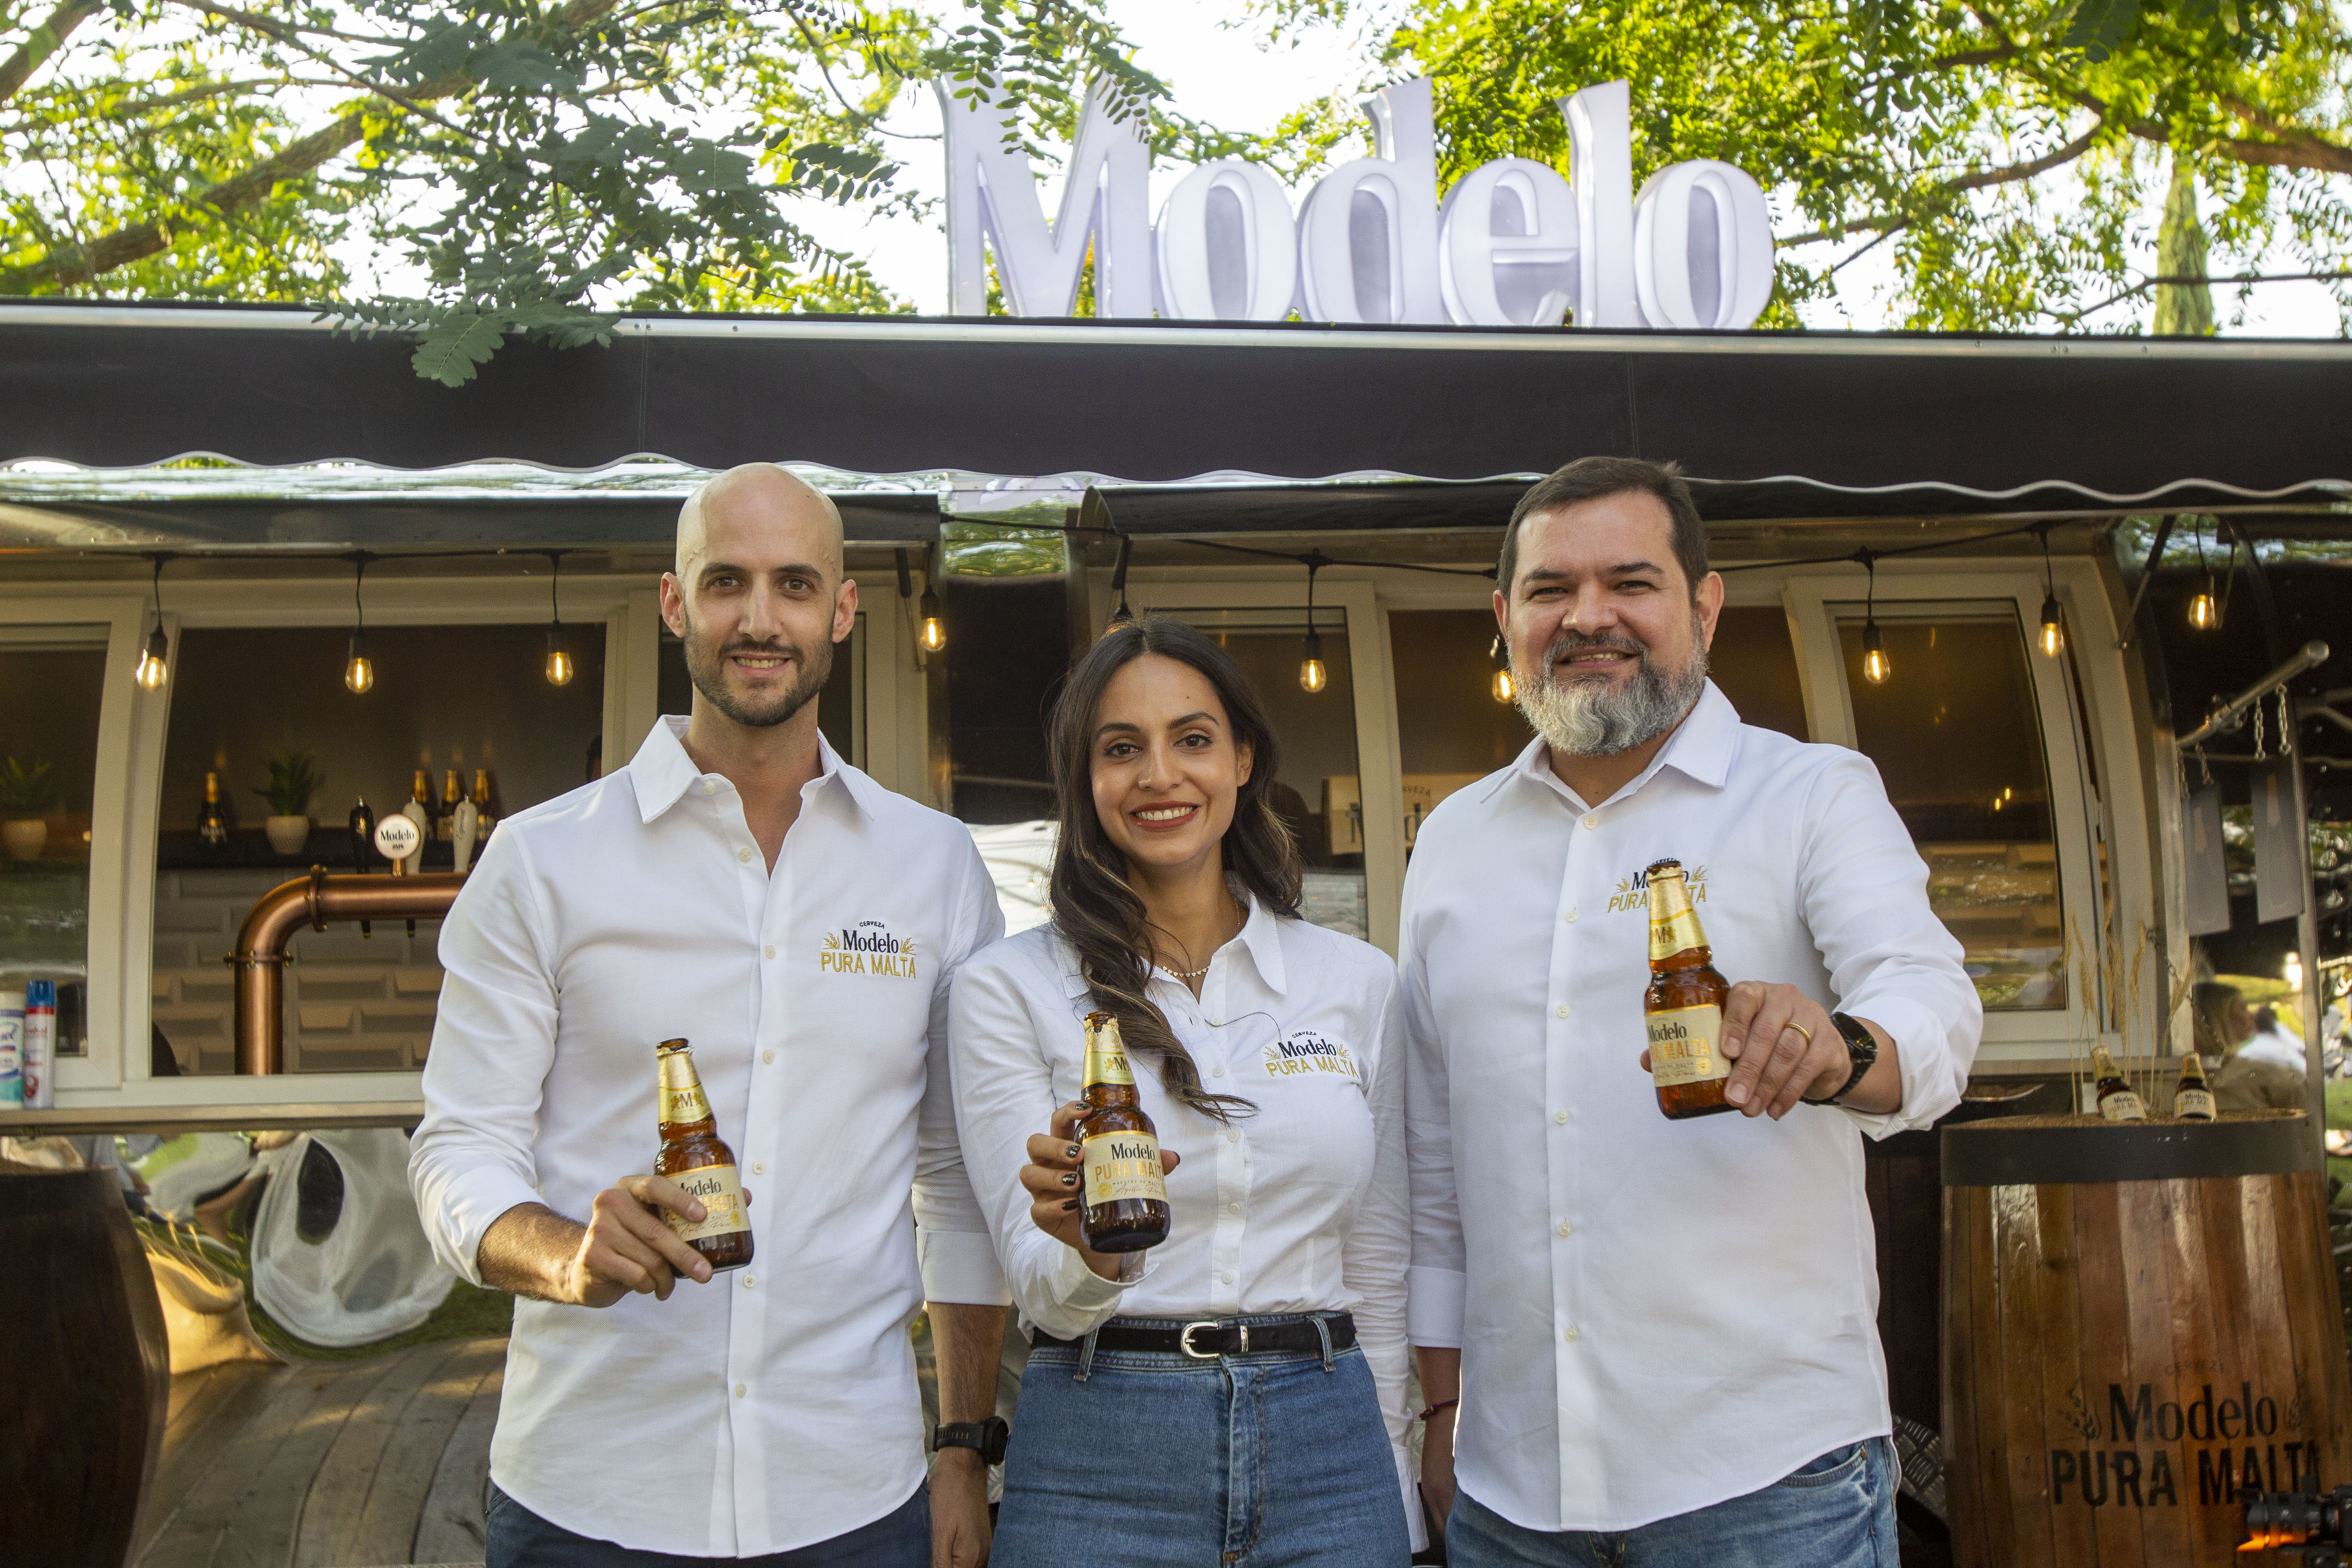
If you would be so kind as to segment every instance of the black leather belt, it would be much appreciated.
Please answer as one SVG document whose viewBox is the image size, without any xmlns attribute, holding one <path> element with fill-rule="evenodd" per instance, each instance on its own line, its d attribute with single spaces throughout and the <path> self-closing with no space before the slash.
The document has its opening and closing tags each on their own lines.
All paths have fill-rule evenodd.
<svg viewBox="0 0 2352 1568">
<path fill-rule="evenodd" d="M 1224 1356 L 1271 1354 L 1323 1354 L 1325 1335 L 1317 1329 L 1318 1320 L 1328 1335 L 1328 1349 L 1335 1353 L 1354 1347 L 1357 1332 L 1351 1313 L 1342 1312 L 1255 1321 L 1202 1320 L 1181 1324 L 1164 1324 L 1114 1319 L 1102 1325 L 1093 1336 L 1097 1352 L 1179 1354 L 1203 1362 Z M 1085 1339 L 1064 1340 L 1039 1331 L 1034 1343 L 1079 1350 Z"/>
</svg>

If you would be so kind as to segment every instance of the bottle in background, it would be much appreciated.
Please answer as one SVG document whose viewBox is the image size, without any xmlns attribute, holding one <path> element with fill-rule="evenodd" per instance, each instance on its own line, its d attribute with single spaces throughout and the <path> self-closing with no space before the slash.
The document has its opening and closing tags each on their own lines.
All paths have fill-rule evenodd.
<svg viewBox="0 0 2352 1568">
<path fill-rule="evenodd" d="M 55 981 L 37 979 L 27 982 L 20 1062 L 22 1102 L 26 1109 L 44 1110 L 54 1108 L 53 1075 L 56 1051 L 57 993 Z"/>
<path fill-rule="evenodd" d="M 654 1173 L 672 1179 L 703 1205 L 707 1217 L 698 1224 L 671 1214 L 665 1215 L 675 1233 L 704 1258 L 715 1273 L 743 1267 L 753 1259 L 754 1242 L 741 1194 L 735 1153 L 717 1134 L 715 1116 L 700 1084 L 687 1039 L 672 1039 L 657 1045 L 659 1149 Z"/>
<path fill-rule="evenodd" d="M 2147 1120 L 2147 1110 L 2141 1097 L 2131 1087 L 2104 1046 L 2093 1046 L 2093 1064 L 2099 1115 L 2110 1121 L 2138 1121 Z"/>
<path fill-rule="evenodd" d="M 376 819 L 363 796 L 360 796 L 350 816 L 348 825 L 352 841 L 354 871 L 362 873 L 368 870 L 372 862 Z"/>
<path fill-rule="evenodd" d="M 2193 1049 L 2184 1056 L 2173 1100 L 2173 1115 L 2177 1120 L 2216 1121 L 2218 1105 L 2207 1081 L 2201 1057 Z"/>
<path fill-rule="evenodd" d="M 1163 1242 L 1170 1231 L 1171 1216 L 1155 1126 L 1142 1108 L 1117 1021 L 1109 1013 L 1095 1012 L 1085 1019 L 1086 1044 L 1083 1099 L 1087 1108 L 1076 1129 L 1082 1151 L 1081 1234 L 1086 1245 L 1096 1252 L 1117 1253 L 1141 1250 Z"/>
<path fill-rule="evenodd" d="M 466 798 L 460 784 L 459 773 L 455 769 L 446 770 L 441 797 L 435 814 L 435 837 L 438 841 L 448 842 L 454 837 L 456 807 Z"/>
<path fill-rule="evenodd" d="M 1694 909 L 1684 868 L 1678 860 L 1662 859 L 1648 867 L 1645 874 L 1650 914 L 1650 980 L 1643 1002 L 1647 1041 L 1657 1103 L 1668 1120 L 1688 1119 L 1736 1110 L 1724 1096 L 1731 1065 L 1721 1051 L 1722 1013 L 1730 984 L 1712 965 L 1711 951 Z"/>
<path fill-rule="evenodd" d="M 217 772 L 206 772 L 204 802 L 199 813 L 198 830 L 200 843 L 208 850 L 225 849 L 229 837 L 230 824 L 226 806 L 222 800 Z"/>
<path fill-rule="evenodd" d="M 24 1104 L 22 1073 L 22 1053 L 26 1019 L 26 994 L 22 990 L 0 990 L 0 1108 L 19 1108 Z"/>
<path fill-rule="evenodd" d="M 474 774 L 471 800 L 478 813 L 478 841 L 486 841 L 496 825 L 497 814 L 493 802 L 489 773 L 487 769 L 476 769 Z"/>
</svg>

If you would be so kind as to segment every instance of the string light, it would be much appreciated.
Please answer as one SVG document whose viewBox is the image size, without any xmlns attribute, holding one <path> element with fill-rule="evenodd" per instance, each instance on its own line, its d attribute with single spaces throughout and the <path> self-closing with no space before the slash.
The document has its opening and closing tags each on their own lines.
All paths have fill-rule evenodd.
<svg viewBox="0 0 2352 1568">
<path fill-rule="evenodd" d="M 141 688 L 152 691 L 163 687 L 168 673 L 168 639 L 163 627 L 160 599 L 160 579 L 162 571 L 169 556 L 160 552 L 153 556 L 153 626 L 134 671 L 134 679 Z"/>
<path fill-rule="evenodd" d="M 2054 591 L 2054 579 L 2049 553 L 2049 528 L 2045 525 L 2039 529 L 2045 562 L 2045 599 L 2042 607 L 2039 640 L 2041 650 L 2045 656 L 2056 658 L 2065 647 L 2061 606 Z"/>
<path fill-rule="evenodd" d="M 1874 619 L 1874 570 L 1875 555 L 1866 550 L 1860 552 L 1869 575 L 1869 585 L 1866 591 L 1866 616 L 1863 637 L 1863 671 L 1866 680 L 1874 685 L 1884 684 L 1891 677 L 1892 666 L 1885 648 L 1883 636 Z"/>
<path fill-rule="evenodd" d="M 1490 692 L 1496 702 L 1506 704 L 1513 702 L 1516 697 L 1516 683 L 1511 668 L 1507 642 L 1498 629 L 1490 649 L 1490 658 L 1495 667 Z"/>
<path fill-rule="evenodd" d="M 355 694 L 363 694 L 372 689 L 375 679 L 372 660 L 368 656 L 363 622 L 363 602 L 362 591 L 365 566 L 369 558 L 363 552 L 353 557 L 355 564 L 355 583 L 354 587 L 355 618 L 354 629 L 349 644 L 349 650 L 343 679 L 347 689 Z"/>
<path fill-rule="evenodd" d="M 1322 563 L 1319 556 L 1307 560 L 1307 633 L 1302 647 L 1303 657 L 1298 677 L 1301 689 L 1311 695 L 1321 692 L 1328 685 L 1328 671 L 1323 659 L 1319 634 L 1314 625 L 1314 591 L 1316 575 Z"/>
<path fill-rule="evenodd" d="M 2187 617 L 2193 629 L 2209 630 L 2218 626 L 2221 618 L 2210 568 L 2202 553 L 2201 524 L 2191 530 L 2200 568 L 2203 574 L 2202 585 L 2190 600 Z"/>
<path fill-rule="evenodd" d="M 561 688 L 568 684 L 575 673 L 574 662 L 564 646 L 561 626 L 558 590 L 562 555 L 560 552 L 551 552 L 551 624 L 548 636 L 548 650 L 544 668 L 545 677 L 551 685 Z"/>
</svg>

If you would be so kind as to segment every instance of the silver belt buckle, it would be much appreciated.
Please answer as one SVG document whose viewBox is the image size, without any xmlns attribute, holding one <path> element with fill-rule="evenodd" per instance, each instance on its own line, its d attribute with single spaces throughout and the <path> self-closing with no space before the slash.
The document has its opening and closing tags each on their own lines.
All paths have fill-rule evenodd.
<svg viewBox="0 0 2352 1568">
<path fill-rule="evenodd" d="M 1188 1358 L 1201 1360 L 1219 1360 L 1219 1353 L 1196 1350 L 1192 1342 L 1192 1336 L 1197 1331 L 1214 1329 L 1220 1326 L 1214 1320 L 1203 1320 L 1186 1324 L 1180 1334 L 1180 1350 Z M 1246 1346 L 1244 1331 L 1244 1351 Z"/>
</svg>

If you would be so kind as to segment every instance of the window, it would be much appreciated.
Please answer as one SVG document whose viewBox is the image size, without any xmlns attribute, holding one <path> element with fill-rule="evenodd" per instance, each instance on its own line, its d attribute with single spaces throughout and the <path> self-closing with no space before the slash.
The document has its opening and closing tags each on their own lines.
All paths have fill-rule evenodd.
<svg viewBox="0 0 2352 1568">
<path fill-rule="evenodd" d="M 87 1052 L 91 829 L 109 627 L 65 626 L 0 627 L 0 987 L 17 991 L 30 979 L 52 979 L 58 988 L 58 1048 L 61 1055 L 79 1056 Z"/>
<path fill-rule="evenodd" d="M 1532 732 L 1514 704 L 1493 697 L 1495 669 L 1490 652 L 1496 625 L 1490 607 L 1461 609 L 1398 609 L 1389 612 L 1407 846 L 1415 843 L 1421 820 L 1448 795 L 1510 763 L 1528 744 Z"/>
<path fill-rule="evenodd" d="M 1883 598 L 1876 612 L 1891 671 L 1883 684 L 1872 684 L 1862 673 L 1864 620 L 1842 605 L 1836 623 L 1857 747 L 1875 762 L 1894 803 L 1928 866 L 1932 908 L 1966 949 L 1966 964 L 1988 1012 L 2064 1011 L 2068 1003 L 2058 839 L 2050 772 L 2025 637 L 2012 605 L 1892 610 Z"/>
</svg>

